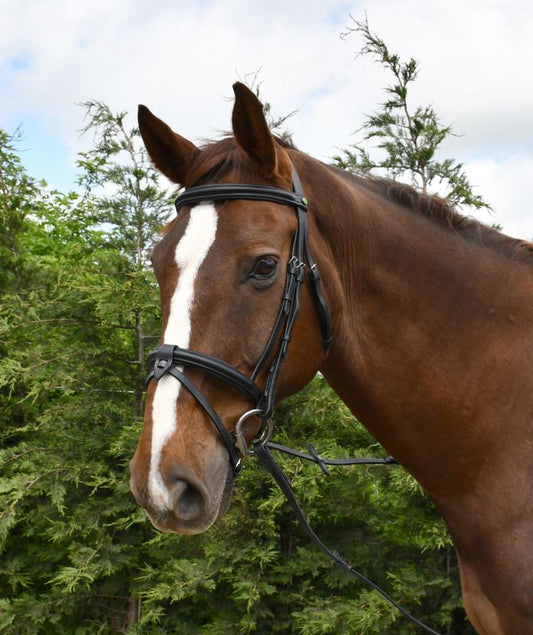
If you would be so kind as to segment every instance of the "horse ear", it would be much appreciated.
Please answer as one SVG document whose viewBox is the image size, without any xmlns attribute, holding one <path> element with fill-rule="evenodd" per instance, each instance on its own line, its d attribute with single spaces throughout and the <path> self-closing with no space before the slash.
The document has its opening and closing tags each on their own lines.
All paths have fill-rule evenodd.
<svg viewBox="0 0 533 635">
<path fill-rule="evenodd" d="M 233 85 L 235 100 L 232 117 L 232 123 L 234 135 L 238 143 L 246 153 L 261 169 L 268 178 L 276 171 L 277 162 L 275 142 L 265 118 L 262 104 L 254 93 L 243 83 L 238 82 Z"/>
<path fill-rule="evenodd" d="M 172 131 L 170 127 L 156 116 L 145 105 L 138 105 L 138 117 L 139 129 L 146 148 L 155 166 L 173 182 L 183 185 L 187 182 L 187 175 L 191 162 L 201 151 L 191 142 Z"/>
</svg>

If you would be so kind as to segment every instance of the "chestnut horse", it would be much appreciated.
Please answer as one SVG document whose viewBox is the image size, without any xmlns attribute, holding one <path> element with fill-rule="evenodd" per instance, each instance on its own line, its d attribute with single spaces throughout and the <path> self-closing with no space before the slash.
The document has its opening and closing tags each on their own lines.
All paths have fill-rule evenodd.
<svg viewBox="0 0 533 635">
<path fill-rule="evenodd" d="M 234 474 L 246 445 L 263 430 L 265 411 L 253 403 L 255 391 L 263 400 L 271 365 L 285 344 L 279 311 L 287 292 L 289 273 L 301 215 L 307 256 L 297 267 L 321 273 L 322 291 L 312 276 L 300 279 L 299 314 L 287 339 L 292 340 L 275 384 L 275 402 L 303 388 L 319 370 L 340 397 L 380 443 L 419 481 L 442 513 L 458 553 L 464 602 L 471 621 L 480 634 L 533 634 L 533 337 L 533 245 L 507 237 L 457 213 L 446 202 L 387 180 L 356 177 L 314 159 L 271 136 L 260 101 L 243 84 L 236 84 L 232 136 L 201 149 L 177 134 L 142 105 L 139 109 L 140 131 L 151 158 L 160 171 L 190 194 L 154 249 L 152 261 L 161 291 L 163 336 L 156 362 L 156 378 L 147 387 L 144 427 L 131 466 L 131 489 L 155 526 L 165 531 L 193 534 L 207 530 L 228 508 Z M 294 189 L 293 167 L 300 180 L 309 208 L 301 212 Z M 224 197 L 219 184 L 241 184 L 244 197 L 235 194 Z M 240 449 L 234 447 L 232 434 L 239 419 Z M 332 346 L 323 340 L 329 330 L 328 313 L 331 318 Z"/>
</svg>

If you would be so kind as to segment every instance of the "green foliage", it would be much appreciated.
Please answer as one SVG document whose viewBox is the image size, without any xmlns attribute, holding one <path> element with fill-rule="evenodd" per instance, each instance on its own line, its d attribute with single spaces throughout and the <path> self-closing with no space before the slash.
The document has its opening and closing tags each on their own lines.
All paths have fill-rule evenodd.
<svg viewBox="0 0 533 635">
<path fill-rule="evenodd" d="M 168 215 L 169 197 L 160 186 L 158 173 L 153 169 L 143 148 L 137 128 L 128 129 L 126 125 L 127 112 L 113 113 L 107 105 L 97 101 L 87 101 L 82 104 L 86 111 L 86 125 L 83 132 L 94 134 L 94 144 L 91 150 L 79 156 L 78 165 L 82 171 L 78 182 L 85 187 L 88 193 L 97 194 L 92 200 L 97 218 L 106 225 L 106 231 L 116 250 L 134 263 L 133 269 L 137 271 L 146 269 L 148 254 L 154 239 Z"/>
<path fill-rule="evenodd" d="M 156 533 L 128 492 L 128 464 L 139 436 L 145 345 L 159 331 L 158 294 L 146 263 L 149 244 L 164 215 L 166 194 L 158 188 L 156 176 L 139 147 L 138 131 L 125 127 L 125 114 L 114 115 L 104 104 L 88 103 L 89 129 L 95 133 L 95 148 L 80 158 L 85 195 L 52 193 L 25 174 L 9 135 L 1 136 L 2 227 L 11 232 L 1 256 L 8 266 L 2 284 L 0 315 L 0 633 L 182 633 L 187 634 L 270 633 L 414 633 L 419 632 L 375 593 L 332 564 L 308 542 L 269 475 L 251 458 L 237 481 L 229 514 L 207 533 L 193 538 Z M 317 467 L 280 457 L 312 524 L 323 539 L 421 619 L 442 630 L 459 634 L 472 632 L 460 607 L 457 568 L 448 536 L 436 512 L 413 479 L 398 467 L 337 468 L 326 479 Z M 302 449 L 310 439 L 323 456 L 382 455 L 382 450 L 332 393 L 320 376 L 306 390 L 281 405 L 276 416 L 276 440 Z"/>
<path fill-rule="evenodd" d="M 20 159 L 15 150 L 17 142 L 21 139 L 19 131 L 11 135 L 0 129 L 0 203 L 1 207 L 0 222 L 0 292 L 12 284 L 17 284 L 20 273 L 18 238 L 27 217 L 32 211 L 35 197 L 38 196 L 39 188 L 38 184 L 24 172 Z"/>
<path fill-rule="evenodd" d="M 386 98 L 378 112 L 368 116 L 361 130 L 364 134 L 360 142 L 342 151 L 342 155 L 333 158 L 337 166 L 354 172 L 367 173 L 373 169 L 382 172 L 394 179 L 409 178 L 414 186 L 428 193 L 432 187 L 442 191 L 442 195 L 456 205 L 463 205 L 490 209 L 490 205 L 485 202 L 480 195 L 474 193 L 465 173 L 463 165 L 450 158 L 441 160 L 437 158 L 442 144 L 453 132 L 452 125 L 442 126 L 433 106 L 418 106 L 413 109 L 408 100 L 408 88 L 417 78 L 419 70 L 418 62 L 412 58 L 403 63 L 398 55 L 390 52 L 385 42 L 371 31 L 367 19 L 363 21 L 354 21 L 355 26 L 343 33 L 344 38 L 353 33 L 361 34 L 364 43 L 358 55 L 369 56 L 393 75 L 393 83 L 385 88 Z M 376 146 L 371 150 L 373 142 Z"/>
<path fill-rule="evenodd" d="M 143 551 L 134 549 L 146 527 L 127 540 L 128 523 L 138 525 L 143 516 L 131 505 L 127 484 L 127 466 L 138 430 L 139 401 L 145 372 L 138 360 L 144 357 L 144 328 L 158 333 L 157 293 L 153 280 L 132 254 L 116 246 L 98 211 L 101 201 L 93 196 L 50 192 L 41 183 L 39 187 L 28 177 L 5 136 L 1 173 L 4 195 L 0 218 L 12 229 L 11 262 L 15 274 L 5 279 L 0 310 L 0 400 L 2 408 L 0 466 L 0 550 L 2 554 L 0 628 L 23 633 L 45 631 L 72 632 L 96 632 L 95 624 L 123 624 L 130 597 L 128 570 Z M 114 234 L 121 233 L 117 217 Z M 124 234 L 130 232 L 131 225 L 124 225 Z M 107 605 L 99 614 L 98 605 Z"/>
</svg>

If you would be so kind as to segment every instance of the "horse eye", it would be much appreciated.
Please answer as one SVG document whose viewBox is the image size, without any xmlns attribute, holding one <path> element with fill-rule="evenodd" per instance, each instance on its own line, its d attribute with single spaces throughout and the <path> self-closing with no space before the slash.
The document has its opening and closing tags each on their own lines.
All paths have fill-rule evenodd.
<svg viewBox="0 0 533 635">
<path fill-rule="evenodd" d="M 270 277 L 276 272 L 278 263 L 274 257 L 270 256 L 263 256 L 256 261 L 250 273 L 250 278 L 261 279 L 265 279 Z"/>
</svg>

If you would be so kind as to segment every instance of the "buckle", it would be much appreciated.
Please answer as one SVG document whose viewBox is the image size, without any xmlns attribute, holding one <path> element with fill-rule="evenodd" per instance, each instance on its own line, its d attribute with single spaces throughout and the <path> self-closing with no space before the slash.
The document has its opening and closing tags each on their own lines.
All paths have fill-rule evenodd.
<svg viewBox="0 0 533 635">
<path fill-rule="evenodd" d="M 154 377 L 157 381 L 169 371 L 173 364 L 173 354 L 175 346 L 168 344 L 162 344 L 155 352 L 154 371 Z"/>
</svg>

